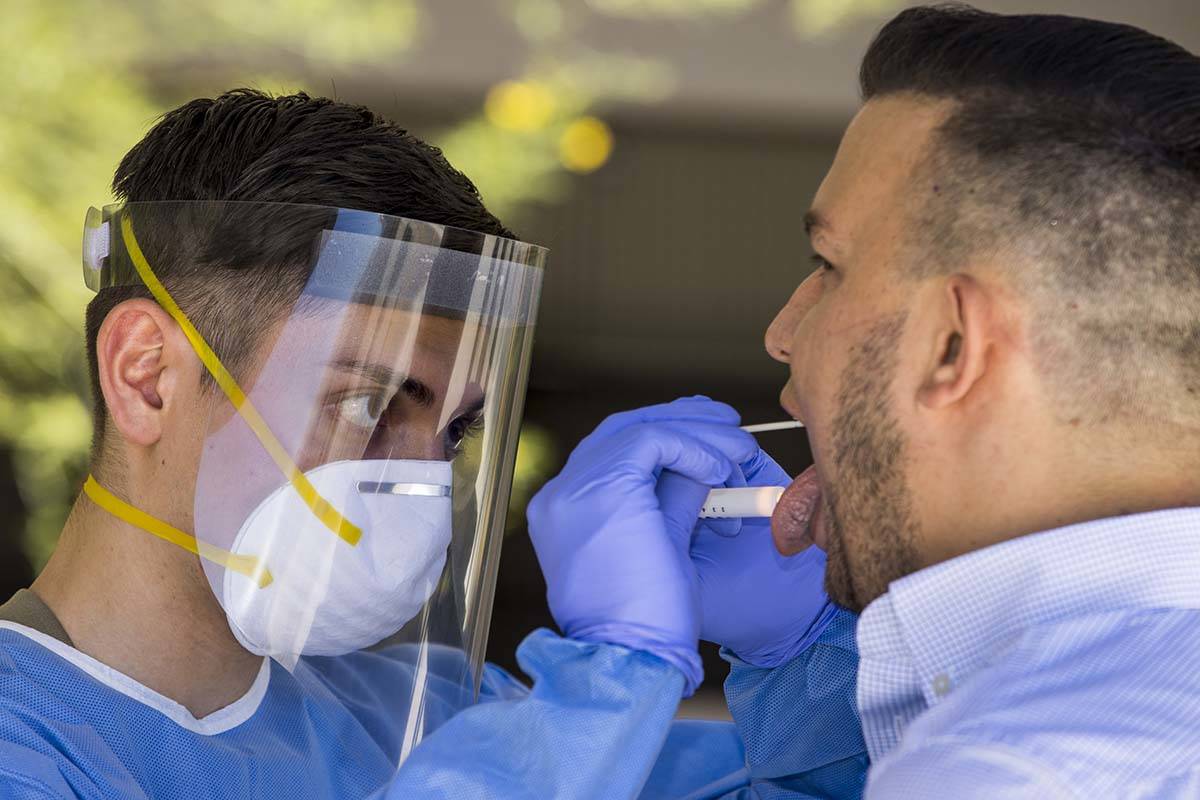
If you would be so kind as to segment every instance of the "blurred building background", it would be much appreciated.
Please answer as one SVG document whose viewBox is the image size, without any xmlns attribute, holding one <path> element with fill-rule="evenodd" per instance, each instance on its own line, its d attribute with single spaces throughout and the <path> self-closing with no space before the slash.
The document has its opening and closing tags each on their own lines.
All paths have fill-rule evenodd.
<svg viewBox="0 0 1200 800">
<path fill-rule="evenodd" d="M 611 411 L 698 392 L 731 402 L 748 422 L 779 419 L 777 396 L 786 372 L 764 354 L 760 336 L 777 308 L 807 273 L 809 251 L 799 222 L 857 105 L 857 63 L 875 30 L 906 3 L 899 0 L 258 0 L 203 0 L 189 4 L 134 0 L 6 0 L 0 45 L 0 276 L 6 293 L 0 316 L 0 600 L 27 582 L 46 557 L 85 472 L 89 428 L 81 330 L 86 295 L 80 275 L 79 238 L 85 209 L 110 201 L 108 182 L 119 158 L 164 111 L 188 99 L 245 84 L 282 92 L 300 89 L 369 105 L 445 149 L 451 161 L 475 180 L 488 204 L 524 238 L 551 247 L 521 450 L 489 646 L 492 659 L 514 668 L 513 650 L 530 628 L 550 624 L 542 582 L 524 527 L 523 504 L 588 430 Z M 1200 4 L 1195 0 L 1043 0 L 984 0 L 988 10 L 1086 15 L 1137 24 L 1200 52 Z M 807 467 L 809 456 L 802 432 L 764 436 L 763 444 L 793 472 Z M 711 713 L 725 671 L 714 650 L 707 650 L 708 684 L 690 713 Z"/>
</svg>

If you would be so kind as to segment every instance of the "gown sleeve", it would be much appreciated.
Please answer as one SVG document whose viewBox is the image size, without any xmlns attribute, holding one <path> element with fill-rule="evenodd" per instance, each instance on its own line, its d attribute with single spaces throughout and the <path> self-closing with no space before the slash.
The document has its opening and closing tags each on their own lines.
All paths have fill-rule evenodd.
<svg viewBox="0 0 1200 800">
<path fill-rule="evenodd" d="M 833 798 L 837 800 L 861 799 L 869 762 L 856 705 L 856 679 L 858 656 L 855 638 L 856 615 L 840 609 L 819 638 L 793 660 L 773 669 L 753 667 L 724 649 L 722 656 L 732 664 L 725 688 L 729 708 L 744 743 L 752 792 L 730 797 L 767 798 Z"/>
<path fill-rule="evenodd" d="M 424 740 L 405 761 L 384 796 L 389 800 L 417 797 L 450 800 L 487 798 L 637 798 L 666 742 L 685 682 L 678 669 L 650 654 L 613 645 L 576 642 L 541 629 L 528 636 L 517 651 L 519 665 L 534 681 L 532 689 L 523 692 L 504 671 L 490 667 L 481 696 L 486 700 L 455 715 Z"/>
<path fill-rule="evenodd" d="M 381 797 L 391 800 L 414 797 L 454 800 L 461 798 L 676 798 L 687 800 L 770 798 L 861 798 L 868 761 L 854 701 L 857 659 L 853 615 L 841 611 L 818 640 L 793 661 L 774 669 L 755 668 L 723 652 L 733 667 L 725 689 L 735 723 L 674 720 L 684 681 L 677 669 L 654 656 L 617 646 L 576 642 L 543 630 L 532 633 L 518 649 L 518 662 L 534 682 L 531 690 L 504 671 L 489 664 L 478 703 L 452 717 L 416 748 Z"/>
</svg>

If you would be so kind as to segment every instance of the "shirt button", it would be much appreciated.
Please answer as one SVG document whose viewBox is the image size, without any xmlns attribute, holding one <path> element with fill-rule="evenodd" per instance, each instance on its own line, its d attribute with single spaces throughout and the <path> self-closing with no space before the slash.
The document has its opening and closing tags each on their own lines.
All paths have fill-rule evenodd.
<svg viewBox="0 0 1200 800">
<path fill-rule="evenodd" d="M 936 676 L 932 683 L 932 689 L 935 695 L 939 698 L 945 697 L 952 689 L 952 682 L 947 674 L 941 673 Z"/>
</svg>

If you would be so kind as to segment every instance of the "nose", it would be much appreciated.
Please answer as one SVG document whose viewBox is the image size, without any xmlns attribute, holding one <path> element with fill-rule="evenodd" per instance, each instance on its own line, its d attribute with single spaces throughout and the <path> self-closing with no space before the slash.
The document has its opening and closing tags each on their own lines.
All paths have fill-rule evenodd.
<svg viewBox="0 0 1200 800">
<path fill-rule="evenodd" d="M 410 449 L 416 454 L 404 456 L 408 458 L 413 458 L 432 461 L 443 461 L 448 460 L 446 446 L 443 438 L 435 433 L 430 435 L 421 435 L 418 442 Z"/>
<path fill-rule="evenodd" d="M 375 451 L 367 457 L 390 459 L 441 461 L 447 460 L 446 446 L 441 436 L 423 426 L 413 426 L 402 429 L 393 429 L 390 436 L 378 437 L 369 449 Z"/>
<path fill-rule="evenodd" d="M 766 331 L 764 343 L 768 354 L 774 359 L 783 363 L 789 363 L 791 356 L 790 350 L 794 339 L 796 328 L 817 298 L 819 274 L 814 273 L 799 285 L 783 308 L 778 313 Z"/>
</svg>

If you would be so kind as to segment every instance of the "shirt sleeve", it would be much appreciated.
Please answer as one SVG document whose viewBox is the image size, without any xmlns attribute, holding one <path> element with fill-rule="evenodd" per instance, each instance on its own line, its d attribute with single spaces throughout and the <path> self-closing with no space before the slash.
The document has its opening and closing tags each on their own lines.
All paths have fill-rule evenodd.
<svg viewBox="0 0 1200 800">
<path fill-rule="evenodd" d="M 1052 770 L 1017 750 L 996 744 L 982 744 L 957 740 L 952 737 L 941 737 L 925 741 L 915 748 L 888 755 L 872 769 L 867 785 L 866 800 L 905 800 L 916 797 L 952 797 L 964 800 L 1022 800 L 1033 797 L 1043 800 L 1082 800 Z"/>
<path fill-rule="evenodd" d="M 772 669 L 753 667 L 726 650 L 721 655 L 732 664 L 725 688 L 729 709 L 744 742 L 749 776 L 756 796 L 776 798 L 819 798 L 854 799 L 861 798 L 869 760 L 856 707 L 856 679 L 858 656 L 855 640 L 856 615 L 840 609 L 817 640 L 792 661 Z"/>
<path fill-rule="evenodd" d="M 512 687 L 493 687 L 493 697 L 454 716 L 417 747 L 401 767 L 385 795 L 390 800 L 415 797 L 449 800 L 472 798 L 634 798 L 639 795 L 667 739 L 682 692 L 684 677 L 675 667 L 652 655 L 613 645 L 576 642 L 539 629 L 523 642 L 516 655 L 523 671 L 534 679 L 533 689 L 523 696 Z"/>
<path fill-rule="evenodd" d="M 36 751 L 11 742 L 0 741 L 0 796 L 6 800 L 73 800 L 78 796 L 67 784 L 52 759 Z"/>
</svg>

